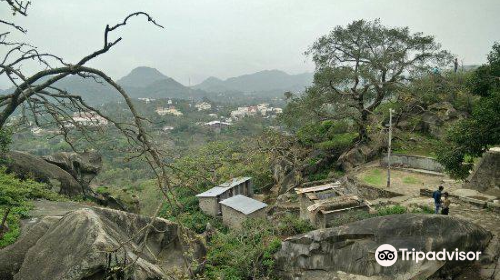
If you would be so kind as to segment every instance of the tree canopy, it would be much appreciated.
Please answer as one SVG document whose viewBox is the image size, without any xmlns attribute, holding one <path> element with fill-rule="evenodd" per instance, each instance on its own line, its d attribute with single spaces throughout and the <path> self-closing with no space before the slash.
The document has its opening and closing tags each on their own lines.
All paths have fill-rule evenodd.
<svg viewBox="0 0 500 280">
<path fill-rule="evenodd" d="M 441 50 L 441 46 L 436 43 L 433 36 L 426 36 L 421 33 L 410 33 L 409 28 L 389 27 L 383 26 L 379 20 L 371 21 L 359 20 L 351 23 L 346 26 L 337 26 L 327 35 L 320 37 L 310 48 L 306 53 L 311 56 L 316 65 L 316 73 L 313 87 L 308 89 L 305 95 L 299 98 L 292 99 L 289 106 L 295 110 L 301 108 L 317 120 L 341 119 L 350 118 L 356 125 L 360 140 L 368 140 L 367 128 L 370 114 L 383 102 L 393 96 L 395 90 L 406 82 L 437 66 L 443 66 L 451 62 L 451 56 L 447 51 Z"/>
<path fill-rule="evenodd" d="M 473 93 L 482 96 L 473 103 L 473 109 L 471 117 L 462 120 L 452 127 L 447 133 L 445 144 L 438 150 L 438 159 L 454 177 L 463 178 L 467 177 L 472 166 L 474 157 L 480 157 L 489 147 L 500 144 L 500 70 L 500 44 L 495 43 L 492 50 L 488 56 L 488 63 L 476 69 L 471 78 L 469 84 Z"/>
</svg>

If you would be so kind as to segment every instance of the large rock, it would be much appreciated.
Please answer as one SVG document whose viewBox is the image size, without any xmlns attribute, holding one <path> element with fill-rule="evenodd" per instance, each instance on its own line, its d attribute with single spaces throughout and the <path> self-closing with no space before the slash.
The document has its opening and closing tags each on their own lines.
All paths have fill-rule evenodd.
<svg viewBox="0 0 500 280">
<path fill-rule="evenodd" d="M 43 157 L 43 159 L 50 163 L 54 164 L 58 166 L 64 170 L 72 175 L 81 184 L 85 186 L 89 185 L 92 179 L 96 177 L 100 171 L 102 167 L 102 159 L 100 155 L 96 152 L 73 153 L 65 152 L 61 152 L 51 155 Z"/>
<path fill-rule="evenodd" d="M 472 173 L 464 187 L 467 188 L 473 189 L 478 191 L 490 193 L 497 196 L 500 196 L 500 147 L 492 148 L 484 154 L 479 162 L 475 167 Z"/>
<path fill-rule="evenodd" d="M 361 143 L 357 145 L 348 151 L 344 153 L 338 158 L 337 163 L 344 171 L 349 171 L 370 161 L 374 159 L 379 156 L 382 150 L 383 146 L 383 139 L 375 138 L 370 141 L 366 143 Z"/>
<path fill-rule="evenodd" d="M 5 155 L 6 161 L 7 171 L 15 174 L 22 179 L 33 179 L 40 182 L 46 183 L 54 187 L 59 193 L 70 196 L 82 195 L 87 193 L 85 186 L 81 185 L 73 176 L 58 166 L 50 163 L 37 156 L 31 155 L 27 153 L 16 151 L 10 151 Z"/>
<path fill-rule="evenodd" d="M 28 280 L 51 279 L 77 280 L 104 279 L 111 271 L 121 267 L 133 264 L 130 269 L 125 272 L 128 278 L 123 279 L 143 280 L 150 279 L 167 279 L 167 275 L 184 270 L 186 263 L 190 264 L 193 259 L 199 260 L 206 252 L 200 240 L 190 234 L 181 235 L 177 224 L 158 218 L 153 221 L 147 217 L 110 209 L 100 208 L 84 208 L 70 212 L 61 218 L 51 217 L 45 217 L 37 224 L 33 226 L 14 244 L 0 251 L 0 279 Z M 190 236 L 189 249 L 187 243 L 178 236 Z M 152 223 L 146 238 L 144 227 Z M 187 251 L 191 253 L 185 263 L 183 257 Z M 140 245 L 145 239 L 147 247 L 141 249 Z"/>
<path fill-rule="evenodd" d="M 411 214 L 403 214 L 372 218 L 360 221 L 343 226 L 315 231 L 289 238 L 283 242 L 281 250 L 276 254 L 277 268 L 285 279 L 312 279 L 310 275 L 315 274 L 314 279 L 341 279 L 331 277 L 332 273 L 342 272 L 377 279 L 426 279 L 440 269 L 447 270 L 463 264 L 463 262 L 457 262 L 423 261 L 418 263 L 401 260 L 401 253 L 398 260 L 392 267 L 382 267 L 376 262 L 374 254 L 379 245 L 390 244 L 397 248 L 413 248 L 417 251 L 439 251 L 443 249 L 453 251 L 457 248 L 462 251 L 482 251 L 488 244 L 492 236 L 488 231 L 472 223 L 452 217 L 439 215 Z"/>
</svg>

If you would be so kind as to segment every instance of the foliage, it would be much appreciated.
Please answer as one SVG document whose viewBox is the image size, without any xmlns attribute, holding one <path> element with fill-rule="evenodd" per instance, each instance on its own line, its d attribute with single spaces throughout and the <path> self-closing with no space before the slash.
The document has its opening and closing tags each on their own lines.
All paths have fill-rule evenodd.
<svg viewBox="0 0 500 280">
<path fill-rule="evenodd" d="M 384 184 L 385 182 L 385 178 L 381 170 L 377 169 L 373 169 L 367 174 L 363 177 L 363 181 L 368 184 L 373 185 L 379 186 Z"/>
<path fill-rule="evenodd" d="M 277 279 L 273 269 L 275 265 L 273 256 L 281 247 L 281 241 L 280 236 L 287 236 L 311 231 L 312 227 L 295 216 L 287 215 L 280 220 L 272 223 L 264 219 L 250 219 L 244 222 L 242 230 L 235 231 L 231 231 L 227 233 L 217 233 L 210 242 L 207 257 L 206 269 L 203 275 L 209 279 Z"/>
<path fill-rule="evenodd" d="M 269 167 L 271 159 L 266 153 L 262 153 L 257 150 L 255 141 L 245 141 L 243 140 L 239 142 L 227 141 L 217 141 L 211 142 L 175 161 L 172 165 L 173 171 L 182 185 L 197 186 L 205 184 L 214 185 L 222 183 L 232 178 L 240 176 L 252 176 L 256 193 L 261 188 L 269 185 L 272 181 L 272 175 Z"/>
<path fill-rule="evenodd" d="M 445 141 L 437 150 L 438 156 L 438 160 L 447 170 L 453 177 L 462 178 L 467 177 L 472 167 L 474 157 L 478 157 L 491 146 L 500 144 L 500 103 L 500 87 L 498 87 L 498 77 L 491 77 L 487 79 L 490 83 L 488 87 L 480 86 L 474 84 L 472 89 L 476 94 L 480 94 L 481 98 L 474 103 L 471 118 L 461 120 L 448 130 Z M 488 58 L 489 64 L 484 66 L 489 68 L 493 71 L 500 71 L 500 45 L 496 43 Z M 483 75 L 481 68 L 476 70 L 475 76 Z M 488 74 L 493 76 L 493 72 Z"/>
<path fill-rule="evenodd" d="M 416 184 L 421 183 L 419 182 L 421 181 L 416 178 L 409 176 L 403 178 L 403 183 L 408 184 Z"/>
<path fill-rule="evenodd" d="M 484 97 L 489 95 L 493 92 L 497 91 L 500 87 L 500 43 L 496 42 L 493 46 L 491 51 L 488 56 L 488 64 L 480 66 L 476 71 L 474 71 L 468 82 L 470 88 L 473 93 Z"/>
<path fill-rule="evenodd" d="M 414 132 L 406 132 L 402 131 L 397 133 L 397 137 L 393 139 L 392 151 L 396 154 L 409 154 L 426 156 L 431 157 L 436 157 L 435 150 L 441 144 L 440 140 L 425 134 Z"/>
<path fill-rule="evenodd" d="M 7 224 L 9 230 L 2 236 L 0 233 L 0 247 L 13 243 L 19 235 L 19 226 L 20 218 L 26 218 L 29 205 L 28 200 L 35 198 L 58 199 L 60 196 L 52 192 L 44 185 L 30 180 L 22 181 L 14 177 L 13 175 L 5 173 L 5 169 L 0 169 L 0 220 L 6 218 Z M 5 225 L 0 225 L 0 228 Z"/>
<path fill-rule="evenodd" d="M 294 125 L 293 117 L 298 114 L 293 111 L 304 112 L 318 120 L 348 119 L 356 124 L 359 138 L 363 140 L 368 139 L 369 114 L 375 110 L 384 100 L 391 99 L 398 89 L 403 86 L 408 78 L 412 78 L 428 71 L 434 65 L 445 65 L 451 61 L 451 57 L 448 52 L 440 50 L 440 45 L 435 42 L 433 36 L 425 36 L 421 33 L 411 34 L 408 28 L 392 28 L 381 25 L 379 20 L 371 21 L 359 20 L 351 23 L 346 26 L 337 26 L 327 35 L 320 37 L 306 53 L 311 55 L 316 67 L 314 86 L 306 91 L 305 96 L 291 99 L 283 115 L 292 114 L 292 116 L 283 116 L 284 120 Z"/>
</svg>

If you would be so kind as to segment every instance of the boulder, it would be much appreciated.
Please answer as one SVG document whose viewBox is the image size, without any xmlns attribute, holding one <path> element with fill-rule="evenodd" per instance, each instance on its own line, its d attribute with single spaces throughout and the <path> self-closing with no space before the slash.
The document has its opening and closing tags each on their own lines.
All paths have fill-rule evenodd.
<svg viewBox="0 0 500 280">
<path fill-rule="evenodd" d="M 21 179 L 32 179 L 36 181 L 46 183 L 52 186 L 58 193 L 72 197 L 74 196 L 86 194 L 87 190 L 72 175 L 56 165 L 50 163 L 37 156 L 31 155 L 27 153 L 16 151 L 10 151 L 5 155 L 6 159 L 7 172 L 11 172 Z"/>
<path fill-rule="evenodd" d="M 484 153 L 482 157 L 475 167 L 472 173 L 464 185 L 465 188 L 473 189 L 478 191 L 483 192 L 489 193 L 495 196 L 500 196 L 500 147 L 495 147 Z"/>
<path fill-rule="evenodd" d="M 102 159 L 100 155 L 96 152 L 73 153 L 65 152 L 60 152 L 52 155 L 47 156 L 43 157 L 44 160 L 50 163 L 58 166 L 70 174 L 81 184 L 85 186 L 89 185 L 92 179 L 96 177 L 100 171 L 102 167 Z"/>
<path fill-rule="evenodd" d="M 422 261 L 418 263 L 411 261 L 403 261 L 399 252 L 397 261 L 394 265 L 387 267 L 380 266 L 376 261 L 374 255 L 377 248 L 383 244 L 390 244 L 397 249 L 405 248 L 423 252 L 447 250 L 453 251 L 457 248 L 461 251 L 483 251 L 492 238 L 492 234 L 481 227 L 464 220 L 448 216 L 421 214 L 401 214 L 367 219 L 338 227 L 318 230 L 286 239 L 282 244 L 282 248 L 276 255 L 276 261 L 277 269 L 284 279 L 307 279 L 313 270 L 317 279 L 336 279 L 329 276 L 340 271 L 347 273 L 380 279 L 426 279 L 434 274 L 437 270 L 446 271 L 464 266 L 464 262 Z"/>
<path fill-rule="evenodd" d="M 349 171 L 370 161 L 374 159 L 381 154 L 383 141 L 382 139 L 373 139 L 366 143 L 361 143 L 357 145 L 348 151 L 344 153 L 338 158 L 337 163 L 344 171 Z"/>
<path fill-rule="evenodd" d="M 68 213 L 62 217 L 45 217 L 37 224 L 33 226 L 14 244 L 0 251 L 0 278 L 7 280 L 11 279 L 18 280 L 58 279 L 73 280 L 105 279 L 113 271 L 126 275 L 126 279 L 142 280 L 151 279 L 167 279 L 167 275 L 185 272 L 185 263 L 189 264 L 194 260 L 200 260 L 205 253 L 205 249 L 201 240 L 189 233 L 181 235 L 178 224 L 159 218 L 152 220 L 148 217 L 110 209 L 93 207 L 76 210 Z M 190 242 L 184 242 L 180 236 L 189 236 Z M 121 273 L 120 268 L 129 265 L 131 268 Z M 148 224 L 152 224 L 148 231 L 143 230 Z M 185 253 L 187 257 L 186 262 L 182 259 Z M 143 242 L 147 247 L 141 249 Z"/>
</svg>

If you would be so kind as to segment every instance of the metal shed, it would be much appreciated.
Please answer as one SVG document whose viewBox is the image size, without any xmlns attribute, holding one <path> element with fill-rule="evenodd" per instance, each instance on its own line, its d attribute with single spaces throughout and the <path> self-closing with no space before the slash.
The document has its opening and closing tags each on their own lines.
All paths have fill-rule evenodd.
<svg viewBox="0 0 500 280">
<path fill-rule="evenodd" d="M 243 195 L 236 195 L 236 196 L 226 199 L 220 202 L 222 206 L 222 211 L 223 223 L 227 225 L 232 228 L 241 229 L 244 221 L 249 218 L 265 218 L 266 214 L 265 210 L 267 206 L 267 204 L 251 198 L 247 197 Z"/>
<path fill-rule="evenodd" d="M 253 186 L 251 181 L 252 177 L 238 177 L 230 180 L 218 186 L 212 188 L 195 196 L 199 198 L 199 205 L 201 210 L 208 215 L 216 217 L 221 215 L 222 213 L 220 202 L 225 199 L 232 197 L 236 195 L 244 195 L 250 197 L 253 195 Z"/>
</svg>

